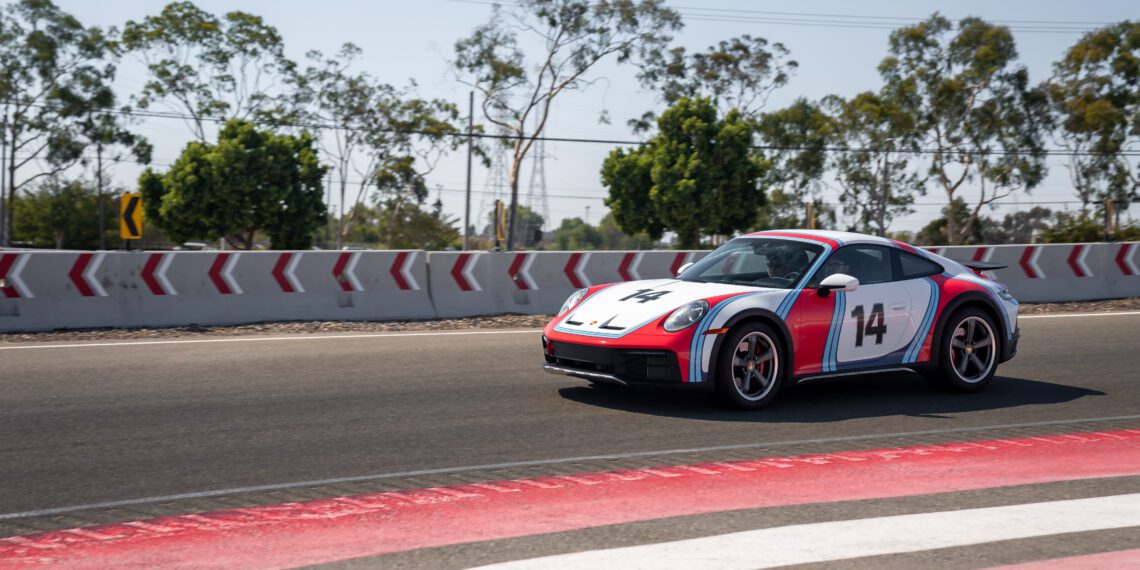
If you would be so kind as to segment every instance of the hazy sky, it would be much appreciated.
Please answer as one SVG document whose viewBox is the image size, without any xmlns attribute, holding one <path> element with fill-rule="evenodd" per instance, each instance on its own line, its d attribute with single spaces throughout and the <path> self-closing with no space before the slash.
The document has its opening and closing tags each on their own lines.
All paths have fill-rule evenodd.
<svg viewBox="0 0 1140 570">
<path fill-rule="evenodd" d="M 1093 2 L 1008 0 L 1004 1 L 912 2 L 807 0 L 794 3 L 735 0 L 682 0 L 668 3 L 687 17 L 675 41 L 691 50 L 701 50 L 724 39 L 747 33 L 785 44 L 801 66 L 787 86 L 773 93 L 766 109 L 776 109 L 801 96 L 814 100 L 832 93 L 846 96 L 881 85 L 875 68 L 885 54 L 890 30 L 880 24 L 885 21 L 904 25 L 939 11 L 953 19 L 973 15 L 1012 26 L 1021 56 L 1035 83 L 1049 75 L 1052 64 L 1081 34 L 1068 31 L 1030 31 L 1050 28 L 1040 22 L 1062 22 L 1095 28 L 1106 23 L 1140 18 L 1138 4 L 1124 0 Z M 197 0 L 199 7 L 217 14 L 236 9 L 260 15 L 282 33 L 289 56 L 299 61 L 309 49 L 333 54 L 343 42 L 353 42 L 364 50 L 359 68 L 394 86 L 415 80 L 420 96 L 446 98 L 466 106 L 468 88 L 456 81 L 448 66 L 455 42 L 489 17 L 492 6 L 482 1 L 431 0 L 405 1 Z M 661 108 L 654 94 L 638 87 L 634 68 L 610 63 L 598 67 L 591 76 L 604 79 L 586 91 L 557 98 L 546 136 L 634 140 L 624 121 L 648 110 Z M 556 228 L 561 218 L 587 215 L 594 224 L 606 213 L 598 171 L 612 145 L 548 142 L 545 167 L 551 214 L 547 229 Z M 110 26 L 158 12 L 165 3 L 157 0 L 57 0 L 59 5 L 89 24 Z M 442 196 L 446 212 L 462 217 L 466 156 L 461 152 L 445 158 L 429 178 L 433 198 Z M 138 127 L 155 145 L 154 161 L 160 170 L 175 159 L 190 136 L 190 130 L 178 120 L 152 119 Z M 993 216 L 1036 202 L 1062 202 L 1076 200 L 1060 158 L 1049 158 L 1050 178 L 1030 194 L 1009 199 Z M 927 196 L 918 198 L 917 213 L 894 223 L 891 230 L 916 230 L 937 214 L 945 196 L 933 186 Z M 477 165 L 473 175 L 473 219 L 484 220 L 495 193 L 493 173 Z M 136 93 L 146 77 L 143 69 L 130 55 L 119 70 L 120 93 Z M 132 188 L 139 169 L 131 165 L 118 165 L 114 174 L 117 183 Z M 525 195 L 532 166 L 525 165 L 520 193 Z M 612 124 L 598 123 L 603 109 L 612 117 Z M 1076 204 L 1049 203 L 1050 208 L 1076 208 Z M 868 26 L 849 25 L 863 20 Z"/>
</svg>

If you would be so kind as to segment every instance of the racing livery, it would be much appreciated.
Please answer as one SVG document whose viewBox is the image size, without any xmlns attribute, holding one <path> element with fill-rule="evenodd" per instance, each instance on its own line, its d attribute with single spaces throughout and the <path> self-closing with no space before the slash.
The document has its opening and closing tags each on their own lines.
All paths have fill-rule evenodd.
<svg viewBox="0 0 1140 570">
<path fill-rule="evenodd" d="M 1017 323 L 1018 303 L 1004 287 L 981 272 L 1001 267 L 979 262 L 960 263 L 894 240 L 847 232 L 790 230 L 757 232 L 733 239 L 696 263 L 684 266 L 675 278 L 606 284 L 576 291 L 543 331 L 544 370 L 603 383 L 636 386 L 668 386 L 715 389 L 727 404 L 748 409 L 759 408 L 772 400 L 783 383 L 886 370 L 908 370 L 922 373 L 937 386 L 962 391 L 978 391 L 993 378 L 998 364 L 1015 356 L 1019 334 Z"/>
</svg>

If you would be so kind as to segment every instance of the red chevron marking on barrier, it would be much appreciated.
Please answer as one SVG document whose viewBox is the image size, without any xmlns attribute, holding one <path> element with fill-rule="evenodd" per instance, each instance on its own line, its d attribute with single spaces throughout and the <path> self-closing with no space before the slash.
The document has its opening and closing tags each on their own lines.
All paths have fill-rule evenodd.
<svg viewBox="0 0 1140 570">
<path fill-rule="evenodd" d="M 988 254 L 990 249 L 989 247 L 978 247 L 975 251 L 972 260 L 975 261 L 982 261 L 986 260 Z"/>
<path fill-rule="evenodd" d="M 636 254 L 631 252 L 624 255 L 622 261 L 619 266 L 618 271 L 623 281 L 632 281 L 637 279 L 629 273 L 630 266 Z"/>
<path fill-rule="evenodd" d="M 1070 267 L 1078 278 L 1088 277 L 1092 274 L 1088 269 L 1084 261 L 1084 256 L 1088 254 L 1084 244 L 1073 245 L 1072 250 L 1067 260 Z"/>
<path fill-rule="evenodd" d="M 89 297 L 97 295 L 85 278 L 84 274 L 94 255 L 89 253 L 79 255 L 68 274 L 70 279 L 82 296 Z"/>
<path fill-rule="evenodd" d="M 552 533 L 648 520 L 739 510 L 845 501 L 894 498 L 1086 479 L 1140 475 L 1139 430 L 1118 430 L 802 455 L 583 473 L 348 496 L 55 531 L 0 539 L 0 565 L 7 567 L 191 567 L 206 566 L 251 568 L 298 567 L 417 549 Z M 601 499 L 622 508 L 598 509 Z"/>
<path fill-rule="evenodd" d="M 517 288 L 521 290 L 528 290 L 529 288 L 525 280 L 519 275 L 521 267 L 522 267 L 528 255 L 527 253 L 516 253 L 516 254 L 508 270 L 508 275 L 514 283 Z"/>
<path fill-rule="evenodd" d="M 155 277 L 155 273 L 165 254 L 159 253 L 149 255 L 146 263 L 140 274 L 144 282 L 153 295 L 166 295 L 167 293 Z"/>
<path fill-rule="evenodd" d="M 218 253 L 208 272 L 209 277 L 217 289 L 222 294 L 233 294 L 233 291 L 221 274 L 224 267 L 228 259 L 233 254 L 225 253 Z"/>
<path fill-rule="evenodd" d="M 6 280 L 11 269 L 20 254 L 2 254 L 0 257 L 0 279 Z M 5 285 L 0 290 L 6 298 L 17 298 L 21 297 L 14 285 Z"/>
<path fill-rule="evenodd" d="M 280 254 L 271 273 L 283 292 L 290 293 L 297 292 L 285 274 L 286 269 L 290 261 L 294 254 L 286 252 Z"/>
<path fill-rule="evenodd" d="M 451 275 L 462 291 L 472 291 L 473 288 L 464 275 L 463 270 L 471 255 L 472 254 L 464 253 L 458 256 L 450 272 Z"/>
<path fill-rule="evenodd" d="M 343 291 L 348 292 L 354 291 L 352 285 L 344 274 L 344 270 L 352 255 L 352 253 L 344 252 L 346 253 L 340 253 L 332 271 L 332 274 Z"/>
<path fill-rule="evenodd" d="M 577 274 L 577 266 L 582 256 L 582 253 L 572 253 L 564 268 L 564 272 L 572 286 L 577 289 L 584 288 L 586 285 L 581 282 Z"/>
<path fill-rule="evenodd" d="M 670 267 L 671 277 L 677 275 L 679 271 L 681 266 L 684 265 L 689 254 L 685 252 L 681 252 L 676 254 L 674 259 Z"/>
<path fill-rule="evenodd" d="M 408 252 L 400 252 L 397 255 L 390 269 L 390 273 L 400 290 L 410 290 L 411 286 L 404 277 L 403 272 L 405 262 L 409 254 Z"/>
<path fill-rule="evenodd" d="M 1030 245 L 1026 246 L 1020 259 L 1019 264 L 1028 278 L 1042 278 L 1042 274 L 1039 268 L 1036 264 L 1036 254 L 1037 246 Z"/>
<path fill-rule="evenodd" d="M 1137 266 L 1133 263 L 1132 258 L 1136 244 L 1134 243 L 1121 244 L 1115 259 L 1116 263 L 1125 276 L 1135 276 L 1140 274 L 1140 270 L 1138 270 Z"/>
</svg>

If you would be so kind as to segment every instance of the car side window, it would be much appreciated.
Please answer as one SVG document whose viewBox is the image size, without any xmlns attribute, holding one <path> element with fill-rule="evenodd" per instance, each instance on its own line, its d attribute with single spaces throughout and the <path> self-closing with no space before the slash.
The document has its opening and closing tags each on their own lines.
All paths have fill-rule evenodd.
<svg viewBox="0 0 1140 570">
<path fill-rule="evenodd" d="M 813 285 L 818 288 L 818 283 L 828 276 L 838 273 L 849 275 L 858 279 L 861 285 L 884 283 L 893 280 L 891 253 L 888 248 L 867 245 L 844 246 L 830 255 L 813 280 Z"/>
<path fill-rule="evenodd" d="M 899 279 L 912 279 L 924 277 L 941 273 L 943 269 L 940 265 L 922 257 L 908 252 L 898 251 L 901 273 Z"/>
</svg>

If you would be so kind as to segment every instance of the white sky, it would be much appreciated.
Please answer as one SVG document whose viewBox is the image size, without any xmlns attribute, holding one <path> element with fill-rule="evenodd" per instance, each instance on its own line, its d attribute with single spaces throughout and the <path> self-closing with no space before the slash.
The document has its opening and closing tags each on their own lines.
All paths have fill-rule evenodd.
<svg viewBox="0 0 1140 570">
<path fill-rule="evenodd" d="M 197 0 L 197 6 L 219 15 L 233 9 L 258 14 L 282 33 L 288 55 L 299 62 L 308 50 L 317 49 L 331 55 L 347 40 L 363 48 L 359 69 L 396 86 L 415 79 L 421 96 L 447 98 L 466 108 L 468 88 L 456 82 L 447 65 L 454 42 L 489 17 L 492 8 L 487 4 L 446 0 L 391 1 L 304 0 Z M 757 22 L 766 15 L 751 13 L 709 21 L 688 20 L 675 41 L 691 50 L 703 50 L 721 40 L 747 33 L 785 44 L 801 66 L 787 86 L 773 93 L 766 109 L 778 109 L 800 96 L 814 100 L 833 93 L 848 96 L 880 86 L 876 66 L 885 55 L 890 29 Z M 1092 2 L 1011 0 L 1002 2 L 970 1 L 950 2 L 866 0 L 856 3 L 833 0 L 807 0 L 795 3 L 739 0 L 681 0 L 668 3 L 684 13 L 691 8 L 807 13 L 823 15 L 856 15 L 921 20 L 937 10 L 954 20 L 971 14 L 990 20 L 1086 22 L 1090 30 L 1103 23 L 1140 18 L 1136 3 L 1123 0 Z M 606 78 L 584 92 L 570 93 L 556 100 L 546 136 L 627 140 L 638 138 L 630 133 L 624 122 L 650 109 L 662 109 L 653 94 L 638 87 L 634 68 L 608 63 L 597 68 L 591 76 Z M 547 142 L 546 178 L 551 214 L 547 229 L 556 228 L 562 218 L 589 215 L 589 221 L 596 224 L 606 212 L 598 170 L 611 145 Z M 153 0 L 56 0 L 60 6 L 90 25 L 113 26 L 160 11 L 165 2 Z M 1080 37 L 1076 34 L 1014 31 L 1018 49 L 1035 83 L 1049 75 L 1052 62 Z M 433 198 L 441 195 L 446 212 L 462 218 L 464 205 L 465 153 L 457 152 L 444 159 L 428 179 Z M 191 137 L 189 129 L 179 120 L 149 119 L 137 129 L 155 145 L 154 162 L 159 171 L 174 160 Z M 1007 199 L 1005 205 L 989 215 L 999 216 L 1032 203 L 1076 200 L 1060 158 L 1049 158 L 1050 177 L 1030 194 Z M 494 197 L 492 172 L 476 164 L 473 174 L 472 220 L 481 229 Z M 916 230 L 937 215 L 945 197 L 933 186 L 927 196 L 918 198 L 917 213 L 894 222 L 891 231 Z M 138 91 L 145 79 L 144 68 L 130 56 L 119 66 L 119 97 Z M 133 189 L 140 168 L 122 163 L 111 174 L 116 184 Z M 525 195 L 531 166 L 524 166 L 520 194 Z M 603 108 L 609 112 L 613 124 L 599 124 L 598 118 Z M 1054 209 L 1078 207 L 1074 204 L 1041 204 Z"/>
</svg>

